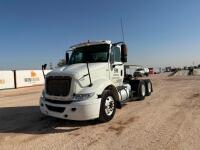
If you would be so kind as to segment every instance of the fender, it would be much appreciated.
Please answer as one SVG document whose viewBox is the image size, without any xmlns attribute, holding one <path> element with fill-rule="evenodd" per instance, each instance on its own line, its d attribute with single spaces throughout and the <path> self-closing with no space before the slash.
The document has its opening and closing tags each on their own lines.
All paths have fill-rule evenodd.
<svg viewBox="0 0 200 150">
<path fill-rule="evenodd" d="M 101 98 L 101 96 L 104 90 L 109 89 L 113 91 L 116 99 L 117 107 L 117 108 L 121 108 L 122 107 L 120 102 L 119 101 L 119 97 L 118 92 L 112 81 L 104 79 L 99 79 L 95 81 L 93 81 L 93 85 L 91 87 L 87 87 L 81 90 L 80 93 L 91 93 L 95 92 L 96 98 Z"/>
</svg>

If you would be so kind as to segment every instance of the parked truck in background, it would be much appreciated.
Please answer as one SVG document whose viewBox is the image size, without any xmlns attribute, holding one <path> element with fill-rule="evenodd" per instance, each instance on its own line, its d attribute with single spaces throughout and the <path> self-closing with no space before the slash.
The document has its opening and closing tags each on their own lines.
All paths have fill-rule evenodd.
<svg viewBox="0 0 200 150">
<path fill-rule="evenodd" d="M 136 69 L 136 71 L 135 71 L 133 76 L 136 77 L 150 76 L 149 75 L 149 69 L 145 67 L 141 67 L 141 68 Z"/>
<path fill-rule="evenodd" d="M 122 42 L 114 43 L 110 41 L 90 41 L 78 44 L 70 47 L 69 51 L 66 52 L 66 65 L 60 68 L 58 68 L 47 74 L 45 78 L 45 87 L 40 98 L 40 109 L 43 114 L 59 118 L 73 120 L 85 120 L 98 119 L 102 122 L 106 122 L 110 120 L 114 117 L 117 108 L 121 108 L 126 102 L 132 100 L 134 96 L 139 99 L 143 99 L 151 94 L 152 90 L 152 82 L 148 79 L 131 79 L 133 78 L 125 79 L 124 76 L 124 63 L 127 62 L 127 48 L 126 44 Z"/>
</svg>

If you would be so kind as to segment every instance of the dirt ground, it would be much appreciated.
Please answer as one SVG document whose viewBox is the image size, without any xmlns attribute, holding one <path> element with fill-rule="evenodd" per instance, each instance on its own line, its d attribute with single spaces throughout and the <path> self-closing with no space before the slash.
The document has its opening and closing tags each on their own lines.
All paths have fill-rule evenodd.
<svg viewBox="0 0 200 150">
<path fill-rule="evenodd" d="M 44 150 L 48 149 L 55 150 L 71 150 L 75 149 L 104 150 L 112 149 L 121 150 L 160 150 L 164 149 L 169 150 L 200 150 L 200 77 L 191 77 L 187 76 L 183 77 L 169 77 L 165 74 L 151 76 L 154 88 L 154 91 L 151 96 L 142 101 L 133 101 L 128 103 L 121 109 L 117 110 L 114 119 L 107 123 L 99 124 L 95 121 L 87 121 L 81 122 L 62 120 L 44 116 L 40 113 L 38 105 L 40 93 L 43 87 L 39 86 L 38 87 L 24 88 L 13 90 L 6 90 L 0 91 L 0 150 L 22 150 L 27 149 L 31 150 L 40 149 Z"/>
</svg>

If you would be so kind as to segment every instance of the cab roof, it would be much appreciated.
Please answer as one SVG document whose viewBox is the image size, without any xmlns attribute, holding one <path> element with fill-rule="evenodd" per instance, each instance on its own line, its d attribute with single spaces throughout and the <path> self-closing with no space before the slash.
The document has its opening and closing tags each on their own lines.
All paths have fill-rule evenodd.
<svg viewBox="0 0 200 150">
<path fill-rule="evenodd" d="M 70 50 L 72 50 L 79 47 L 87 46 L 92 45 L 105 44 L 111 44 L 112 42 L 108 40 L 103 40 L 105 41 L 89 41 L 77 44 L 70 47 Z"/>
</svg>

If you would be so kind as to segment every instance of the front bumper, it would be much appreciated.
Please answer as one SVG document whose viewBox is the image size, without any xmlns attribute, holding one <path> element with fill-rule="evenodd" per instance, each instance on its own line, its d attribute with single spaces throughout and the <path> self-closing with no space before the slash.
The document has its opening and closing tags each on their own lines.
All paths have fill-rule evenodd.
<svg viewBox="0 0 200 150">
<path fill-rule="evenodd" d="M 73 102 L 69 104 L 56 104 L 45 101 L 45 98 L 41 97 L 40 100 L 40 109 L 43 114 L 51 116 L 58 118 L 66 119 L 71 120 L 90 120 L 95 119 L 99 117 L 100 107 L 101 103 L 101 99 L 91 99 L 91 98 L 87 100 L 78 102 Z"/>
</svg>

